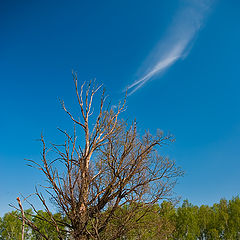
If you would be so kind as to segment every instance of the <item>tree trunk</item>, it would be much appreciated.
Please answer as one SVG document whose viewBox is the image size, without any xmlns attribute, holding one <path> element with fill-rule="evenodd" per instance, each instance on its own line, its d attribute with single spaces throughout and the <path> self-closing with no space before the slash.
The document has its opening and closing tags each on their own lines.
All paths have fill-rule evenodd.
<svg viewBox="0 0 240 240">
<path fill-rule="evenodd" d="M 86 230 L 87 222 L 87 211 L 86 207 L 83 202 L 80 207 L 79 209 L 78 207 L 79 215 L 79 216 L 73 223 L 74 228 L 73 226 L 74 231 L 73 236 L 74 236 L 74 240 L 88 240 L 89 238 L 89 237 Z"/>
<path fill-rule="evenodd" d="M 79 230 L 82 228 L 79 227 L 78 229 L 74 230 L 74 240 L 88 240 L 89 239 L 88 235 L 84 230 L 84 232 Z"/>
<path fill-rule="evenodd" d="M 78 235 L 80 236 L 76 236 L 75 235 L 74 240 L 88 240 L 88 237 L 85 235 Z"/>
</svg>

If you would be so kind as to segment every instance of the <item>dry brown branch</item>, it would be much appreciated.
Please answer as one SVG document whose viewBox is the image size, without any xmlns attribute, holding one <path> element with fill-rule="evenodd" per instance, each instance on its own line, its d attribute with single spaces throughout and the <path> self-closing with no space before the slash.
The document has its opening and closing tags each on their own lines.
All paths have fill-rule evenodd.
<svg viewBox="0 0 240 240">
<path fill-rule="evenodd" d="M 25 220 L 25 216 L 23 208 L 19 197 L 17 197 L 18 204 L 21 211 L 22 217 L 22 235 L 21 236 L 22 240 L 24 240 L 24 234 Z"/>
</svg>

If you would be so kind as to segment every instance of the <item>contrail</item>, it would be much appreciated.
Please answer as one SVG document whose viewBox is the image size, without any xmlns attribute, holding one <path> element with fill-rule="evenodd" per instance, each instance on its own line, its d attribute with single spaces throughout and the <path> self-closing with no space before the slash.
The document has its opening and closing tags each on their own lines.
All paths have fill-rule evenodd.
<svg viewBox="0 0 240 240">
<path fill-rule="evenodd" d="M 183 5 L 176 15 L 164 39 L 163 38 L 148 59 L 149 64 L 142 67 L 141 70 L 144 70 L 144 73 L 141 78 L 137 80 L 126 88 L 130 94 L 127 95 L 131 95 L 143 86 L 143 85 L 154 77 L 166 70 L 175 63 L 178 59 L 184 59 L 188 54 L 191 48 L 192 43 L 203 24 L 205 18 L 214 0 L 190 0 L 186 1 L 182 1 Z"/>
</svg>

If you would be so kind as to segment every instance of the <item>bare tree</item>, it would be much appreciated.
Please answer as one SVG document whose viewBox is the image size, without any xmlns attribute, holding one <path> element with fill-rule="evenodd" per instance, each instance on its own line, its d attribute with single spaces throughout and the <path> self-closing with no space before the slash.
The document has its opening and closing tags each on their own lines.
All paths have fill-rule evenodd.
<svg viewBox="0 0 240 240">
<path fill-rule="evenodd" d="M 139 211 L 141 205 L 150 206 L 162 199 L 169 198 L 178 177 L 182 175 L 182 171 L 176 166 L 175 162 L 161 156 L 157 152 L 158 148 L 175 141 L 172 135 L 165 135 L 161 132 L 154 136 L 147 132 L 141 138 L 137 132 L 136 121 L 129 126 L 125 121 L 119 119 L 119 114 L 125 110 L 125 100 L 114 108 L 105 107 L 105 94 L 103 90 L 100 100 L 93 105 L 98 105 L 98 112 L 93 112 L 92 107 L 95 95 L 102 87 L 95 87 L 94 82 L 85 83 L 78 89 L 77 74 L 73 73 L 75 88 L 81 116 L 76 117 L 68 110 L 63 101 L 61 103 L 63 108 L 74 124 L 74 132 L 72 137 L 67 131 L 60 130 L 67 138 L 63 145 L 52 144 L 51 148 L 47 148 L 44 138 L 40 137 L 43 147 L 41 163 L 30 160 L 31 164 L 40 170 L 48 181 L 48 185 L 45 189 L 57 207 L 66 217 L 66 221 L 59 221 L 55 220 L 48 207 L 43 194 L 36 190 L 36 194 L 42 203 L 50 217 L 48 220 L 43 217 L 42 221 L 47 221 L 55 226 L 60 239 L 63 239 L 63 231 L 67 231 L 75 240 L 98 239 L 116 239 L 124 235 L 133 225 L 133 218 L 136 223 L 146 212 L 149 208 L 145 207 L 146 211 Z M 84 139 L 77 140 L 77 133 L 80 128 L 83 132 Z M 54 151 L 57 156 L 53 159 L 48 159 L 48 151 Z M 121 214 L 122 209 L 128 209 L 126 214 Z M 32 223 L 24 222 L 32 227 Z"/>
</svg>

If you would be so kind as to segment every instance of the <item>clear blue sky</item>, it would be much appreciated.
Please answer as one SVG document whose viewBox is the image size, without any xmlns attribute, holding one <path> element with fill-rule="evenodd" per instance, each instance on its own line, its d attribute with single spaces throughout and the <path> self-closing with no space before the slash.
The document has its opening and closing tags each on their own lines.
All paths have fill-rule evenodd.
<svg viewBox="0 0 240 240">
<path fill-rule="evenodd" d="M 68 128 L 71 123 L 61 109 L 57 97 L 64 99 L 67 105 L 72 106 L 75 99 L 71 73 L 72 69 L 78 71 L 79 79 L 86 80 L 96 77 L 99 83 L 103 83 L 114 103 L 124 96 L 123 90 L 152 71 L 159 61 L 171 60 L 163 72 L 156 74 L 141 85 L 136 85 L 135 91 L 128 99 L 128 109 L 125 115 L 129 115 L 129 120 L 136 117 L 140 130 L 148 129 L 153 133 L 159 128 L 176 136 L 176 142 L 168 148 L 168 155 L 176 160 L 186 173 L 174 190 L 184 199 L 188 198 L 193 204 L 211 204 L 223 197 L 228 199 L 240 193 L 240 93 L 240 67 L 239 62 L 240 44 L 240 1 L 214 1 L 206 11 L 197 6 L 190 17 L 184 0 L 153 0 L 79 1 L 75 0 L 69 1 L 24 1 L 2 0 L 0 6 L 0 107 L 1 111 L 0 124 L 0 215 L 9 210 L 8 203 L 14 202 L 19 192 L 26 195 L 34 191 L 34 185 L 41 181 L 40 176 L 37 171 L 26 166 L 25 158 L 39 159 L 41 147 L 37 141 L 42 131 L 47 140 L 59 139 L 57 127 Z M 177 45 L 184 48 L 179 48 L 173 53 L 173 48 Z"/>
</svg>

